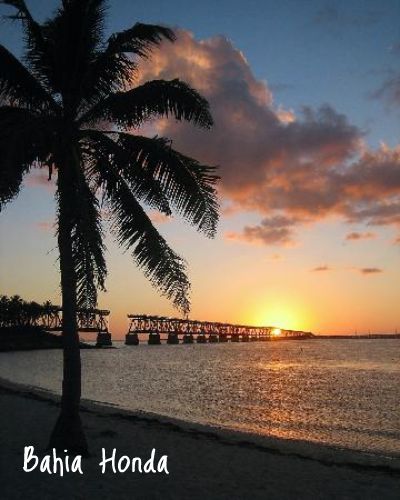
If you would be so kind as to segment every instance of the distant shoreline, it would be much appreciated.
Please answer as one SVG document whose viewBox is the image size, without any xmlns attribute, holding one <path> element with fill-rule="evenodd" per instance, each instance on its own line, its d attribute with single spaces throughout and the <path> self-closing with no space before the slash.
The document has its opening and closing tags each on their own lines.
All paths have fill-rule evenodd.
<svg viewBox="0 0 400 500">
<path fill-rule="evenodd" d="M 40 327 L 34 326 L 18 326 L 14 327 L 0 327 L 0 352 L 30 351 L 35 350 L 62 349 L 63 345 L 62 340 L 62 336 L 47 331 Z M 88 343 L 85 341 L 80 341 L 80 349 L 93 349 L 97 347 Z"/>
<path fill-rule="evenodd" d="M 323 339 L 342 339 L 346 340 L 351 339 L 363 340 L 382 339 L 400 339 L 400 334 L 352 334 L 346 335 L 334 334 L 322 335 L 314 334 L 313 338 L 318 340 Z"/>
</svg>

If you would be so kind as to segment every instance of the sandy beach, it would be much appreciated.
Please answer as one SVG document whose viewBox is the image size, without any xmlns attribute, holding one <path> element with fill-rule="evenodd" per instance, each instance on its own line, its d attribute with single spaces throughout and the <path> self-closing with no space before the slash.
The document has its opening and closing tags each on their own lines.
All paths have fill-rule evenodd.
<svg viewBox="0 0 400 500">
<path fill-rule="evenodd" d="M 83 401 L 82 417 L 90 444 L 91 457 L 82 461 L 83 476 L 77 473 L 67 473 L 62 477 L 36 471 L 27 473 L 22 470 L 24 446 L 33 445 L 38 456 L 44 455 L 47 438 L 58 412 L 56 396 L 46 392 L 1 381 L 0 390 L 1 406 L 0 461 L 2 498 L 9 500 L 22 498 L 39 499 L 63 498 L 68 499 L 116 498 L 159 499 L 248 499 L 398 499 L 400 495 L 400 462 L 396 460 L 381 460 L 378 464 L 374 458 L 352 452 L 342 452 L 320 446 L 287 442 L 279 440 L 253 440 L 244 434 L 177 422 L 156 416 L 135 414 L 114 407 Z M 152 448 L 156 448 L 156 459 L 168 454 L 168 474 L 113 473 L 111 469 L 102 474 L 100 467 L 102 448 L 111 456 L 113 448 L 117 448 L 117 456 L 143 457 L 143 462 L 149 458 Z"/>
</svg>

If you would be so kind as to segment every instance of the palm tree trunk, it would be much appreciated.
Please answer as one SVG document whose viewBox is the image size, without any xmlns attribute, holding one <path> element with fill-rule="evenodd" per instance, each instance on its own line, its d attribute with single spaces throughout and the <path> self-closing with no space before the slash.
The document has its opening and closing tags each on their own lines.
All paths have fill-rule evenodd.
<svg viewBox="0 0 400 500">
<path fill-rule="evenodd" d="M 79 413 L 81 393 L 81 366 L 79 337 L 77 329 L 76 310 L 77 310 L 76 281 L 73 258 L 72 238 L 73 218 L 73 204 L 68 194 L 73 188 L 73 183 L 68 173 L 68 168 L 59 168 L 58 181 L 59 221 L 58 230 L 59 260 L 60 264 L 63 318 L 63 376 L 61 406 L 61 411 L 50 438 L 49 447 L 59 450 L 68 450 L 68 452 L 84 455 L 88 455 L 88 448 Z"/>
</svg>

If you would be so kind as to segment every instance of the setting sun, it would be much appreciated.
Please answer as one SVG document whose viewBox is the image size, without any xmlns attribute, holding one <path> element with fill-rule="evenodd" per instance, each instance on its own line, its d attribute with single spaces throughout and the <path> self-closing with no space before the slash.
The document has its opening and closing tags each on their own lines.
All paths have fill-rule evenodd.
<svg viewBox="0 0 400 500">
<path fill-rule="evenodd" d="M 0 499 L 51 498 L 109 498 L 241 498 L 297 500 L 316 498 L 400 499 L 400 409 L 399 405 L 400 347 L 399 285 L 400 281 L 400 0 L 252 0 L 156 1 L 101 0 L 0 0 Z"/>
<path fill-rule="evenodd" d="M 289 301 L 284 305 L 276 303 L 272 303 L 266 308 L 264 307 L 262 312 L 255 315 L 255 324 L 266 326 L 274 326 L 273 335 L 276 336 L 281 333 L 281 329 L 296 330 L 307 330 L 308 316 L 303 308 L 298 304 L 292 303 Z"/>
</svg>

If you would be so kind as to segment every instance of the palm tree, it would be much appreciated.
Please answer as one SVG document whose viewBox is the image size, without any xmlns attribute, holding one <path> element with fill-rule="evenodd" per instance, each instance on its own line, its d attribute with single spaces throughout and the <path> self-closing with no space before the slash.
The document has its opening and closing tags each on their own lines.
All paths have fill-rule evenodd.
<svg viewBox="0 0 400 500">
<path fill-rule="evenodd" d="M 57 173 L 57 231 L 63 315 L 63 382 L 60 414 L 50 438 L 49 447 L 86 454 L 87 446 L 79 414 L 81 390 L 81 367 L 76 317 L 77 307 L 94 307 L 97 301 L 97 289 L 104 289 L 106 270 L 100 209 L 104 203 L 114 219 L 112 228 L 120 245 L 130 250 L 135 261 L 156 288 L 186 314 L 189 309 L 189 285 L 184 261 L 168 245 L 152 224 L 142 204 L 170 216 L 173 210 L 206 235 L 212 237 L 215 233 L 218 216 L 215 167 L 204 165 L 174 150 L 169 140 L 161 137 L 150 138 L 138 135 L 138 129 L 147 119 L 172 116 L 204 128 L 212 127 L 212 119 L 207 101 L 181 80 L 154 80 L 135 87 L 139 59 L 149 57 L 152 50 L 164 40 L 175 41 L 174 33 L 164 26 L 139 24 L 104 39 L 105 0 L 63 0 L 57 11 L 42 24 L 35 21 L 23 0 L 0 0 L 15 9 L 9 17 L 21 22 L 25 41 L 24 63 L 0 45 L 0 207 L 17 196 L 24 175 L 34 168 L 48 168 L 49 180 Z"/>
<path fill-rule="evenodd" d="M 11 326 L 22 326 L 24 323 L 25 307 L 26 303 L 19 295 L 15 295 L 10 298 L 8 304 L 8 315 Z"/>
</svg>

